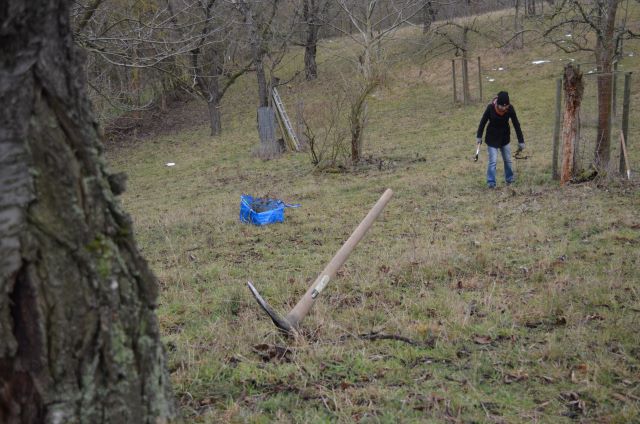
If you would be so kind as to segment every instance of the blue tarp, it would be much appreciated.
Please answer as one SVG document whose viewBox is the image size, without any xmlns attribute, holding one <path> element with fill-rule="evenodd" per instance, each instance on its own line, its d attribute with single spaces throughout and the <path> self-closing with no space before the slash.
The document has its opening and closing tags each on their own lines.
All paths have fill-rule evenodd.
<svg viewBox="0 0 640 424">
<path fill-rule="evenodd" d="M 239 217 L 242 222 L 249 223 L 259 226 L 265 225 L 273 223 L 284 222 L 284 212 L 285 208 L 296 208 L 300 206 L 299 204 L 293 205 L 287 204 L 281 200 L 265 198 L 255 198 L 249 195 L 241 194 L 240 213 Z"/>
</svg>

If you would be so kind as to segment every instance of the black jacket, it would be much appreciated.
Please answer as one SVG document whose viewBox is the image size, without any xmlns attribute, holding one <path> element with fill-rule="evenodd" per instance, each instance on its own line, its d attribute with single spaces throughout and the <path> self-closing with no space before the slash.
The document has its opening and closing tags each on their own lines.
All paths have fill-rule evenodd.
<svg viewBox="0 0 640 424">
<path fill-rule="evenodd" d="M 486 144 L 492 147 L 497 148 L 507 145 L 510 141 L 510 133 L 509 118 L 512 121 L 519 143 L 524 143 L 524 139 L 514 106 L 510 105 L 505 114 L 501 116 L 496 112 L 495 100 L 488 105 L 481 119 L 477 132 L 477 138 L 481 138 L 483 134 L 485 125 L 489 122 L 487 128 L 485 140 Z"/>
</svg>

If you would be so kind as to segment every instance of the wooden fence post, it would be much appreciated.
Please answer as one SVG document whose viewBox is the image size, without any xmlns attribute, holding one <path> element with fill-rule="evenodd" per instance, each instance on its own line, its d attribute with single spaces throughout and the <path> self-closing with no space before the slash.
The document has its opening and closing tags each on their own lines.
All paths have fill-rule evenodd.
<svg viewBox="0 0 640 424">
<path fill-rule="evenodd" d="M 456 74 L 455 59 L 452 59 L 452 67 L 453 87 L 453 104 L 455 105 L 457 101 L 456 79 Z"/>
<path fill-rule="evenodd" d="M 623 108 L 622 125 L 621 129 L 623 133 L 626 144 L 627 152 L 629 149 L 629 143 L 628 130 L 629 122 L 630 100 L 631 71 L 625 74 L 624 87 Z M 624 160 L 622 152 L 620 154 L 620 160 L 619 169 L 621 173 L 624 173 Z"/>
<path fill-rule="evenodd" d="M 565 107 L 564 111 L 563 128 L 563 157 L 560 184 L 563 185 L 570 181 L 573 175 L 574 147 L 577 142 L 578 120 L 584 87 L 582 79 L 582 73 L 570 63 L 565 67 L 564 76 Z"/>
<path fill-rule="evenodd" d="M 618 61 L 614 61 L 613 66 L 613 75 L 612 96 L 612 117 L 616 116 L 617 109 L 616 105 L 617 101 L 617 81 L 618 77 L 617 73 L 618 67 Z"/>
<path fill-rule="evenodd" d="M 483 101 L 483 85 L 482 81 L 481 64 L 481 60 L 480 56 L 477 57 L 478 68 L 478 72 L 479 92 L 479 100 L 481 104 Z"/>
<path fill-rule="evenodd" d="M 558 170 L 559 137 L 560 133 L 561 116 L 562 82 L 562 78 L 558 78 L 556 81 L 556 99 L 555 118 L 555 122 L 553 136 L 553 145 L 552 168 L 552 180 L 559 180 L 560 176 Z"/>
<path fill-rule="evenodd" d="M 463 97 L 463 103 L 465 106 L 468 105 L 469 99 L 469 92 L 468 69 L 468 61 L 466 57 L 465 56 L 462 60 L 462 67 Z"/>
</svg>

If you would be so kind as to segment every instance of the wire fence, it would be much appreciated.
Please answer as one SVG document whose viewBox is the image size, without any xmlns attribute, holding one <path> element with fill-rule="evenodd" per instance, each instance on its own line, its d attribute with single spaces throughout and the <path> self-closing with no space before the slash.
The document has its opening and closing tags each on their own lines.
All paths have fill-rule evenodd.
<svg viewBox="0 0 640 424">
<path fill-rule="evenodd" d="M 596 149 L 599 143 L 598 136 L 598 87 L 597 78 L 603 74 L 591 69 L 583 72 L 584 91 L 579 116 L 579 130 L 577 146 L 576 164 L 583 169 L 596 161 Z M 620 134 L 623 129 L 623 116 L 624 86 L 625 72 L 615 72 L 604 76 L 611 76 L 613 84 L 612 95 L 610 142 L 610 151 L 609 172 L 618 172 L 620 160 L 622 152 L 620 140 Z M 628 123 L 628 134 L 639 129 L 631 123 Z"/>
</svg>

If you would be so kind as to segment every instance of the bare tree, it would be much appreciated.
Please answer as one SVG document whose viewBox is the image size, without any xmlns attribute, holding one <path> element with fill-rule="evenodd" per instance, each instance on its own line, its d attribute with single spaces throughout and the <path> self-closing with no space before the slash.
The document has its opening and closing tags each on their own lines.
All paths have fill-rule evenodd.
<svg viewBox="0 0 640 424">
<path fill-rule="evenodd" d="M 360 46 L 360 52 L 357 59 L 360 71 L 366 80 L 371 80 L 380 77 L 381 67 L 384 63 L 383 47 L 384 43 L 391 39 L 399 27 L 406 23 L 422 10 L 422 0 L 399 0 L 383 10 L 379 7 L 381 2 L 377 0 L 360 1 L 356 0 L 336 0 L 356 30 L 353 34 L 346 34 Z"/>
<path fill-rule="evenodd" d="M 243 17 L 244 35 L 244 40 L 253 62 L 253 69 L 256 73 L 258 85 L 258 105 L 263 108 L 269 105 L 270 92 L 272 87 L 279 84 L 279 79 L 276 75 L 278 67 L 286 54 L 294 36 L 295 18 L 295 12 L 285 9 L 281 0 L 237 0 L 234 4 Z"/>
<path fill-rule="evenodd" d="M 177 18 L 167 0 L 129 1 L 87 0 L 85 4 L 81 0 L 73 3 L 71 17 L 75 41 L 88 52 L 87 68 L 88 82 L 94 100 L 106 100 L 110 108 L 119 111 L 133 111 L 147 107 L 166 91 L 174 88 L 173 76 L 154 68 L 161 63 L 166 68 L 170 68 L 169 64 L 173 64 L 172 72 L 176 73 L 175 61 L 179 55 L 187 53 L 196 43 L 196 38 L 180 39 L 172 27 Z M 188 4 L 176 14 L 187 13 L 193 5 Z"/>
<path fill-rule="evenodd" d="M 78 43 L 88 51 L 95 65 L 90 69 L 97 69 L 97 75 L 104 76 L 101 70 L 105 63 L 111 66 L 116 76 L 124 76 L 125 82 L 120 91 L 126 96 L 138 95 L 138 99 L 128 99 L 127 103 L 140 105 L 140 93 L 146 90 L 140 82 L 143 75 L 151 76 L 160 83 L 160 89 L 181 89 L 205 100 L 208 106 L 211 135 L 219 135 L 221 131 L 220 103 L 227 89 L 234 84 L 237 78 L 249 70 L 252 64 L 251 57 L 242 50 L 246 47 L 239 41 L 242 28 L 238 25 L 239 17 L 237 11 L 229 2 L 219 0 L 151 0 L 144 2 L 129 0 L 113 3 L 105 1 L 94 0 L 84 7 L 77 6 L 74 20 Z M 107 77 L 104 91 L 113 91 L 112 78 Z M 109 102 L 114 103 L 113 95 Z"/>
<path fill-rule="evenodd" d="M 357 163 L 360 159 L 363 147 L 363 138 L 366 126 L 367 98 L 380 83 L 383 79 L 390 62 L 385 59 L 384 44 L 391 39 L 399 27 L 407 22 L 422 10 L 423 0 L 400 0 L 391 3 L 381 9 L 379 0 L 369 0 L 365 1 L 353 0 L 336 0 L 338 4 L 350 21 L 355 29 L 354 33 L 346 33 L 359 47 L 356 63 L 359 71 L 363 78 L 363 82 L 359 85 L 360 91 L 353 96 L 352 110 L 350 115 L 352 140 L 352 162 Z"/>
<path fill-rule="evenodd" d="M 72 38 L 69 16 L 71 0 L 7 0 L 0 11 L 3 43 L 0 52 L 0 95 L 7 106 L 0 110 L 0 300 L 0 423 L 114 423 L 164 423 L 176 414 L 155 312 L 158 293 L 157 281 L 136 246 L 130 218 L 122 211 L 116 196 L 124 190 L 122 175 L 111 174 L 106 168 L 99 129 L 87 100 L 81 60 Z"/>
<path fill-rule="evenodd" d="M 302 0 L 302 18 L 305 29 L 303 44 L 305 51 L 304 61 L 305 67 L 305 78 L 309 81 L 317 78 L 317 66 L 316 62 L 317 46 L 319 39 L 319 33 L 320 29 L 328 19 L 326 15 L 332 2 L 329 0 Z"/>
<path fill-rule="evenodd" d="M 350 157 L 349 146 L 349 131 L 342 123 L 344 116 L 344 109 L 348 107 L 347 94 L 343 92 L 332 99 L 323 99 L 320 107 L 315 110 L 309 121 L 307 116 L 303 117 L 304 136 L 308 143 L 311 162 L 318 170 L 328 170 L 345 169 Z"/>
<path fill-rule="evenodd" d="M 476 19 L 463 18 L 461 19 L 449 19 L 443 22 L 433 29 L 434 33 L 438 35 L 447 45 L 451 46 L 454 51 L 455 56 L 461 57 L 462 62 L 463 99 L 466 103 L 470 97 L 468 62 L 470 46 L 469 45 L 469 33 L 475 33 L 480 34 L 477 25 Z"/>
<path fill-rule="evenodd" d="M 607 169 L 610 158 L 611 134 L 612 71 L 614 60 L 619 51 L 622 40 L 639 36 L 629 30 L 625 21 L 616 19 L 618 10 L 623 4 L 622 0 L 595 0 L 591 2 L 585 2 L 577 0 L 566 0 L 557 4 L 544 33 L 545 37 L 560 49 L 566 52 L 590 51 L 594 53 L 598 74 L 597 79 L 598 95 L 598 125 L 594 165 L 599 169 Z M 565 36 L 570 33 L 570 37 Z"/>
<path fill-rule="evenodd" d="M 242 45 L 238 43 L 238 32 L 234 31 L 232 10 L 226 9 L 226 5 L 222 2 L 218 3 L 221 7 L 217 8 L 216 0 L 207 0 L 206 4 L 201 2 L 202 23 L 203 22 L 197 45 L 189 53 L 191 60 L 191 73 L 194 83 L 190 87 L 196 94 L 207 102 L 212 137 L 220 135 L 222 130 L 222 123 L 220 110 L 222 98 L 228 89 L 235 83 L 238 78 L 249 70 L 253 62 L 242 49 Z"/>
</svg>

